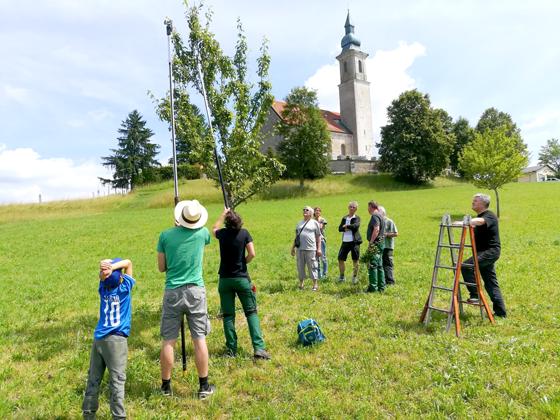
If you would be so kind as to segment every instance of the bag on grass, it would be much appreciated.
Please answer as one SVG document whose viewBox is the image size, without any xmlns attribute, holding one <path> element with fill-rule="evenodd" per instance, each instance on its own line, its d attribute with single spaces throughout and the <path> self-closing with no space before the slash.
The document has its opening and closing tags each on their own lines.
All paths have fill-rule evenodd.
<svg viewBox="0 0 560 420">
<path fill-rule="evenodd" d="M 311 319 L 307 319 L 299 322 L 297 328 L 298 340 L 303 346 L 307 346 L 322 342 L 325 340 L 325 337 L 319 326 L 315 320 Z"/>
</svg>

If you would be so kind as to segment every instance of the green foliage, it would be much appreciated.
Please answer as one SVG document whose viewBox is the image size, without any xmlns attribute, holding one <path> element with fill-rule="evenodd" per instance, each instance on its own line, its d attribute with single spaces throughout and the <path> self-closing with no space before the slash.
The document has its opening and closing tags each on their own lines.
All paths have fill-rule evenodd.
<svg viewBox="0 0 560 420">
<path fill-rule="evenodd" d="M 475 131 L 469 124 L 468 120 L 460 116 L 453 125 L 453 131 L 456 140 L 454 146 L 452 153 L 450 157 L 450 166 L 454 171 L 458 171 L 462 175 L 464 175 L 459 168 L 459 157 L 461 152 L 465 146 L 471 143 L 474 139 L 474 135 Z"/>
<path fill-rule="evenodd" d="M 204 77 L 204 84 L 212 116 L 211 122 L 217 144 L 218 156 L 221 162 L 225 188 L 231 207 L 235 207 L 255 194 L 266 189 L 279 178 L 284 168 L 282 164 L 273 158 L 262 154 L 260 150 L 262 144 L 261 129 L 272 103 L 271 86 L 268 77 L 270 58 L 266 41 L 261 44 L 256 73 L 258 81 L 254 84 L 248 80 L 247 53 L 248 49 L 247 40 L 240 20 L 237 25 L 238 32 L 233 57 L 226 55 L 210 29 L 212 14 L 207 11 L 205 26 L 201 21 L 202 5 L 187 8 L 186 17 L 189 34 L 184 40 L 177 31 L 173 33 L 175 56 L 173 69 L 178 97 L 177 105 L 177 119 L 185 136 L 194 135 L 186 150 L 194 151 L 199 162 L 204 165 L 209 159 L 209 153 L 214 147 L 214 142 L 203 125 L 199 115 L 183 115 L 194 111 L 188 91 L 193 88 L 202 95 L 203 89 L 199 75 L 199 65 Z M 217 182 L 217 171 L 207 167 L 207 174 Z"/>
<path fill-rule="evenodd" d="M 420 93 L 416 89 L 402 93 L 388 108 L 388 124 L 381 128 L 381 143 L 377 145 L 379 149 L 381 170 L 391 172 L 398 178 L 410 183 L 421 183 L 433 179 L 441 173 L 448 165 L 454 141 L 451 118 L 445 111 L 431 108 L 429 95 Z"/>
<path fill-rule="evenodd" d="M 176 134 L 176 143 L 177 163 L 182 164 L 199 165 L 205 168 L 210 167 L 213 163 L 213 144 L 205 121 L 198 107 L 190 102 L 190 97 L 187 91 L 187 86 L 183 84 L 178 84 L 174 91 L 174 98 Z M 156 111 L 160 119 L 171 124 L 171 108 L 169 96 L 158 100 L 152 94 L 151 96 L 156 105 Z M 172 165 L 172 156 L 168 161 Z"/>
<path fill-rule="evenodd" d="M 546 145 L 541 147 L 539 154 L 539 163 L 543 165 L 547 164 L 551 166 L 555 172 L 555 176 L 560 179 L 560 144 L 558 139 L 552 138 L 548 140 Z"/>
<path fill-rule="evenodd" d="M 115 188 L 134 189 L 136 185 L 146 182 L 153 182 L 157 180 L 154 175 L 153 168 L 160 165 L 155 158 L 159 150 L 160 146 L 149 142 L 154 133 L 150 129 L 146 127 L 146 121 L 144 121 L 138 111 L 134 110 L 128 116 L 126 120 L 122 122 L 121 127 L 118 131 L 120 135 L 118 138 L 118 149 L 111 149 L 113 155 L 106 157 L 102 157 L 103 165 L 108 167 L 114 170 L 113 179 L 109 179 L 99 178 L 105 184 L 110 183 Z"/>
<path fill-rule="evenodd" d="M 281 160 L 286 166 L 286 173 L 288 177 L 299 179 L 301 188 L 304 184 L 304 179 L 312 179 L 324 177 L 328 171 L 328 164 L 331 147 L 330 135 L 325 122 L 318 107 L 318 103 L 316 91 L 302 87 L 295 87 L 286 98 L 286 105 L 282 113 L 282 118 L 275 127 L 277 133 L 284 138 L 278 147 Z"/>
<path fill-rule="evenodd" d="M 520 132 L 520 130 L 513 121 L 511 116 L 507 113 L 499 111 L 495 108 L 492 107 L 484 111 L 477 124 L 475 130 L 480 133 L 482 133 L 487 130 L 492 130 L 500 128 L 504 128 L 505 135 L 514 139 L 518 149 L 521 153 L 526 150 L 526 146 L 523 142 Z"/>
<path fill-rule="evenodd" d="M 48 203 L 11 207 L 0 225 L 0 276 L 5 292 L 0 297 L 0 416 L 8 419 L 79 418 L 95 325 L 99 314 L 97 271 L 100 258 L 118 256 L 132 258 L 137 285 L 132 293 L 132 327 L 130 335 L 125 404 L 130 419 L 236 418 L 293 419 L 393 418 L 414 419 L 480 418 L 497 419 L 544 419 L 560 417 L 560 391 L 558 305 L 560 289 L 549 273 L 556 273 L 560 250 L 557 222 L 560 183 L 512 183 L 503 188 L 504 216 L 500 219 L 502 255 L 496 267 L 510 317 L 493 326 L 469 305 L 461 318 L 462 338 L 445 332 L 446 319 L 435 314 L 427 329 L 418 320 L 430 286 L 440 219 L 445 212 L 459 216 L 470 212 L 470 198 L 476 191 L 472 185 L 436 179 L 434 188 L 401 185 L 386 176 L 330 177 L 308 183 L 316 190 L 311 197 L 272 201 L 254 201 L 238 208 L 253 238 L 257 256 L 248 266 L 257 291 L 258 311 L 267 346 L 273 357 L 270 363 L 254 363 L 246 321 L 238 303 L 236 322 L 240 353 L 234 360 L 223 356 L 224 340 L 217 287 L 218 243 L 213 239 L 205 251 L 204 276 L 212 329 L 207 339 L 210 356 L 210 379 L 219 389 L 209 401 L 199 402 L 194 395 L 199 383 L 194 366 L 192 344 L 187 340 L 188 367 L 184 375 L 181 371 L 180 343 L 176 347 L 173 375 L 174 398 L 160 396 L 159 333 L 164 276 L 157 271 L 155 246 L 159 232 L 172 225 L 173 183 L 143 187 L 125 197 L 74 202 L 62 207 Z M 359 285 L 335 283 L 340 236 L 336 228 L 349 200 L 359 201 L 358 215 L 365 219 L 367 202 L 373 198 L 385 205 L 399 229 L 394 258 L 397 284 L 382 294 L 361 293 L 367 282 L 367 271 L 360 265 Z M 318 292 L 311 292 L 308 279 L 304 291 L 298 290 L 295 261 L 289 254 L 289 244 L 303 205 L 320 205 L 327 220 L 327 251 L 332 277 L 320 283 Z M 310 316 L 318 321 L 328 339 L 319 347 L 305 349 L 296 345 L 296 323 Z M 210 189 L 213 195 L 200 201 L 208 208 L 210 225 L 223 210 L 219 194 L 206 179 L 181 184 L 194 198 Z M 106 373 L 101 389 L 98 418 L 110 418 L 108 377 Z M 151 203 L 164 189 L 170 191 L 168 206 L 151 209 Z M 332 195 L 317 194 L 328 182 Z M 25 211 L 27 219 L 17 219 Z"/>
<path fill-rule="evenodd" d="M 510 136 L 506 126 L 501 126 L 495 129 L 486 129 L 481 133 L 475 133 L 475 140 L 464 148 L 459 158 L 459 166 L 467 179 L 473 182 L 475 186 L 495 191 L 497 200 L 497 211 L 498 217 L 500 212 L 499 203 L 498 189 L 510 182 L 517 180 L 528 161 L 528 151 L 519 151 L 519 143 L 515 137 Z"/>
<path fill-rule="evenodd" d="M 203 172 L 200 165 L 178 164 L 177 167 L 177 172 L 178 178 L 181 178 L 189 180 L 198 179 L 200 178 Z M 172 164 L 153 169 L 158 182 L 162 181 L 171 180 L 173 179 L 173 167 Z"/>
</svg>

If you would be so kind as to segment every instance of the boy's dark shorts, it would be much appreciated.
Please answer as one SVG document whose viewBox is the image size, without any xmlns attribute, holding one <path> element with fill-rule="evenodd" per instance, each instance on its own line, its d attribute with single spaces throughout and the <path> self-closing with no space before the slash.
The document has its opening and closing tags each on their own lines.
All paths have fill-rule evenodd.
<svg viewBox="0 0 560 420">
<path fill-rule="evenodd" d="M 342 242 L 338 255 L 338 260 L 343 261 L 347 260 L 348 253 L 351 253 L 352 261 L 358 261 L 360 256 L 360 245 L 354 242 Z"/>
<path fill-rule="evenodd" d="M 160 331 L 161 336 L 163 340 L 173 340 L 178 338 L 182 318 L 185 313 L 190 331 L 192 339 L 200 339 L 205 337 L 210 331 L 210 324 L 207 309 L 206 295 L 205 288 L 194 284 L 188 284 L 178 288 L 165 290 L 162 307 L 162 313 Z"/>
</svg>

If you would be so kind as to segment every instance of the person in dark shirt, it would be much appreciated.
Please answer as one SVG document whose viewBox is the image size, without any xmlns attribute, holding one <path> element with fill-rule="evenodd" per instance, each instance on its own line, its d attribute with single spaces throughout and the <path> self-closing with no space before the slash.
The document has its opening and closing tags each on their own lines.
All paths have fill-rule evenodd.
<svg viewBox="0 0 560 420">
<path fill-rule="evenodd" d="M 495 262 L 499 259 L 501 248 L 498 224 L 498 220 L 495 214 L 488 209 L 490 202 L 490 197 L 485 194 L 478 193 L 473 197 L 472 206 L 472 210 L 477 213 L 477 217 L 471 219 L 471 224 L 474 228 L 475 243 L 477 252 L 477 256 L 480 273 L 484 283 L 485 288 L 493 304 L 494 315 L 500 317 L 507 317 L 506 309 L 496 275 L 495 268 Z M 461 268 L 464 281 L 468 283 L 475 283 L 474 269 L 472 266 L 473 262 L 473 258 L 471 257 L 465 260 Z M 467 286 L 470 294 L 469 303 L 478 303 L 479 298 L 476 286 Z"/>
<path fill-rule="evenodd" d="M 384 234 L 385 230 L 385 225 L 384 220 L 378 208 L 378 204 L 374 201 L 370 201 L 368 204 L 368 211 L 371 216 L 368 226 L 366 235 L 369 249 L 373 251 L 373 254 L 370 262 L 368 265 L 368 273 L 369 285 L 365 292 L 381 292 L 385 290 L 385 278 L 382 258 L 385 240 Z"/>
<path fill-rule="evenodd" d="M 257 311 L 255 288 L 250 279 L 246 265 L 256 256 L 252 237 L 246 229 L 242 229 L 243 222 L 240 216 L 233 211 L 226 208 L 213 226 L 214 235 L 219 240 L 220 250 L 219 285 L 218 289 L 220 297 L 221 308 L 223 315 L 223 325 L 227 351 L 230 356 L 237 356 L 237 335 L 235 329 L 235 296 L 238 296 L 243 308 L 247 321 L 254 351 L 254 358 L 267 360 L 271 358 L 265 347 Z M 225 229 L 221 227 L 225 220 Z"/>
</svg>

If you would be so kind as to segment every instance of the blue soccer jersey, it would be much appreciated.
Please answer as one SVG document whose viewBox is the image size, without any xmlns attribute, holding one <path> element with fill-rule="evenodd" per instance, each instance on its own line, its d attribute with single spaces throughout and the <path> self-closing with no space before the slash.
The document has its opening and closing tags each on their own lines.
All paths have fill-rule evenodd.
<svg viewBox="0 0 560 420">
<path fill-rule="evenodd" d="M 130 276 L 123 274 L 121 283 L 116 287 L 112 289 L 107 289 L 101 281 L 99 286 L 100 304 L 100 309 L 99 320 L 94 332 L 94 338 L 97 340 L 101 339 L 110 334 L 122 335 L 128 337 L 130 332 L 131 320 L 131 291 L 136 281 Z"/>
</svg>

